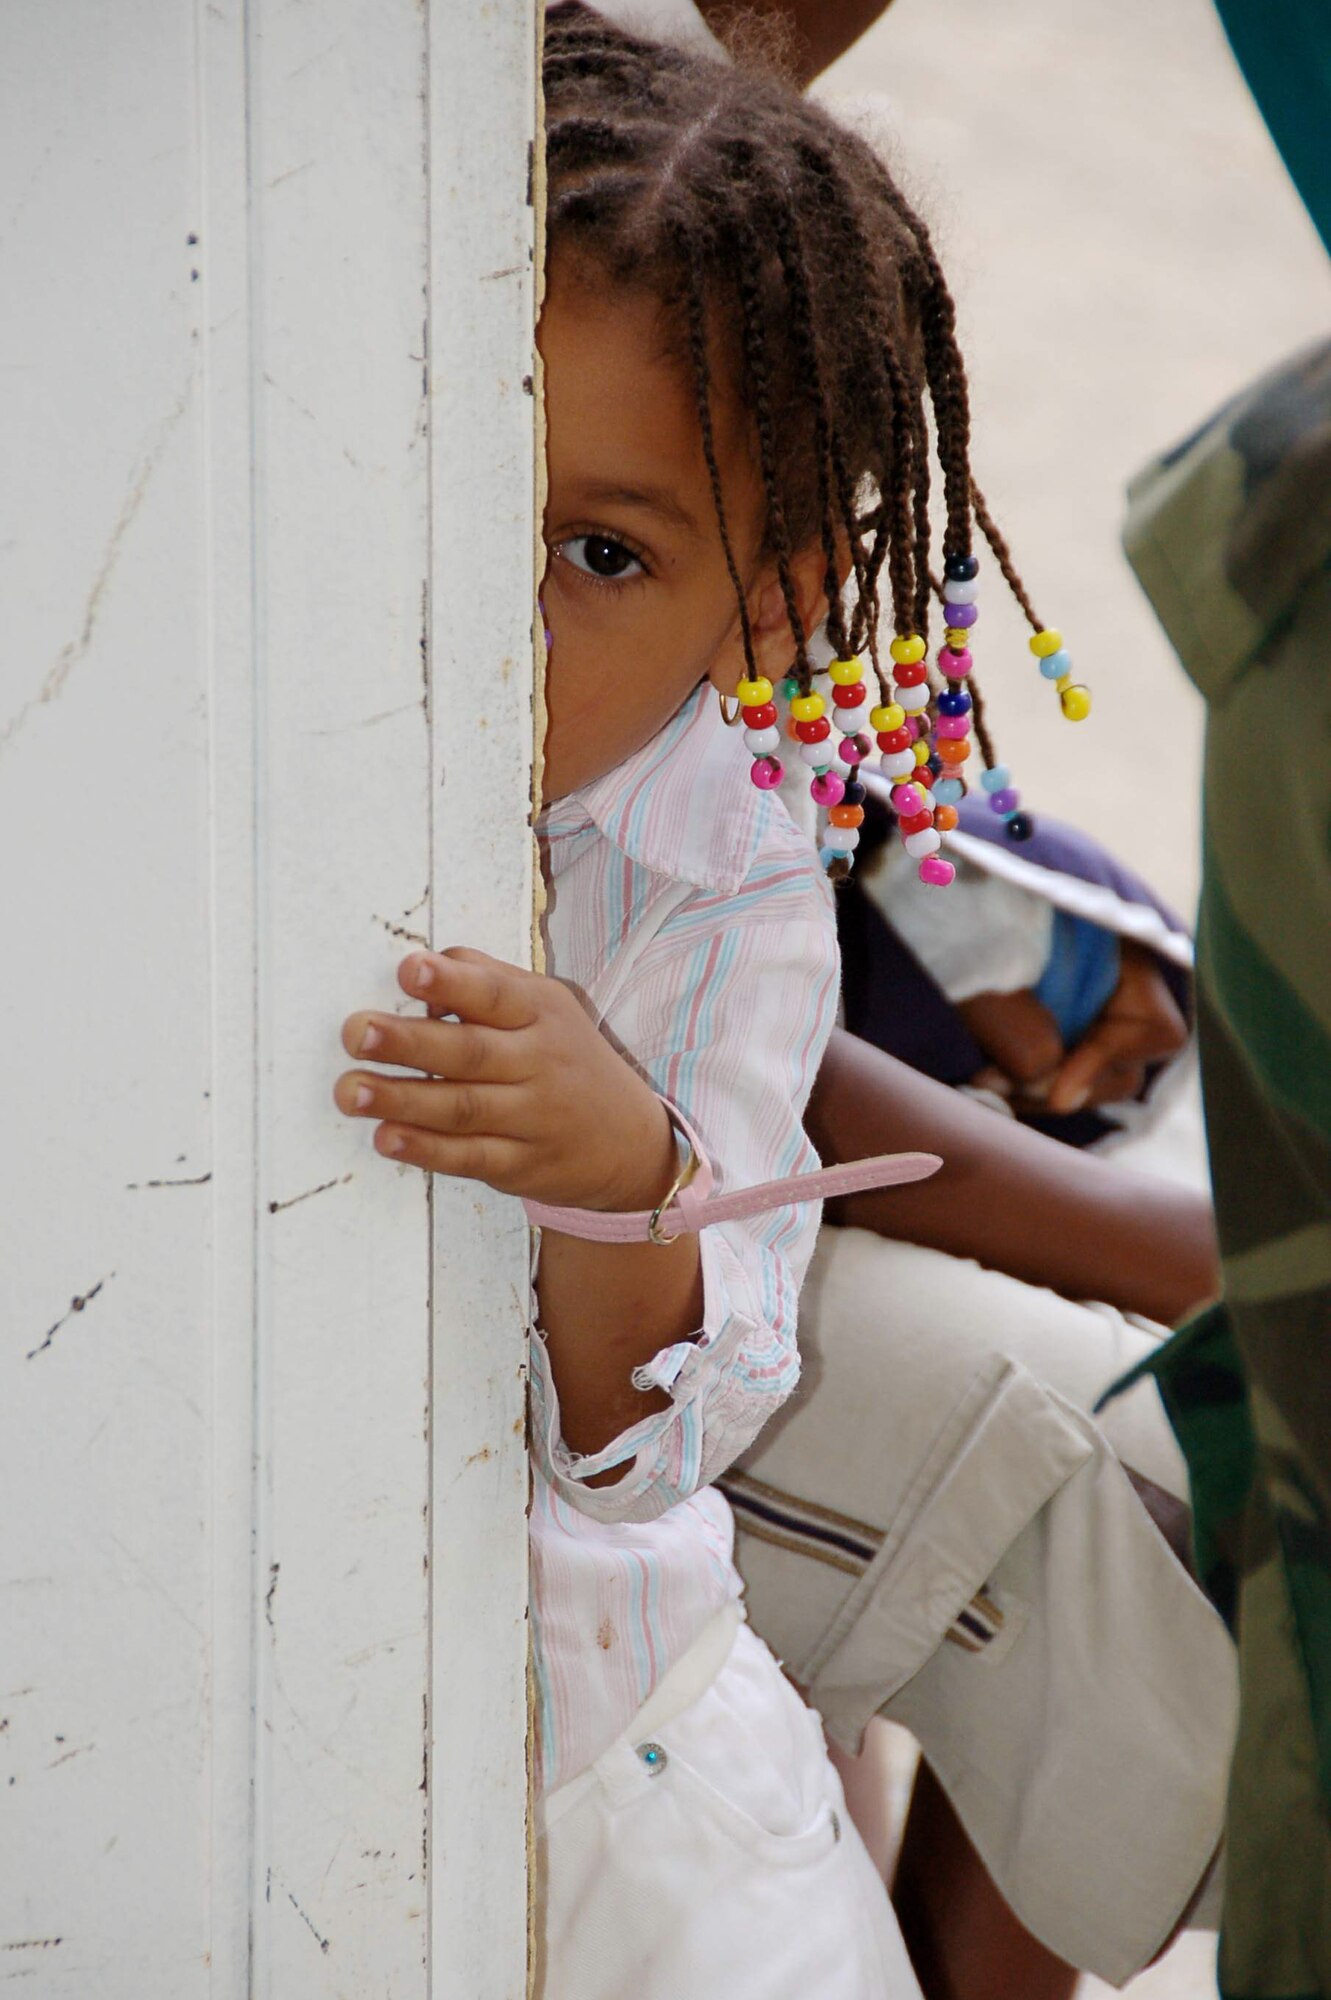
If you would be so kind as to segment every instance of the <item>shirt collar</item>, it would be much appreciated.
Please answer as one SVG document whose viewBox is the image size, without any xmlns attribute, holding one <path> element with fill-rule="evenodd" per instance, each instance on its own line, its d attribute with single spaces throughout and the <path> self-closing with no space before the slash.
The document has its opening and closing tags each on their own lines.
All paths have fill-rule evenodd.
<svg viewBox="0 0 1331 2000">
<path fill-rule="evenodd" d="M 725 894 L 735 893 L 751 870 L 763 832 L 765 799 L 748 780 L 749 758 L 738 732 L 724 726 L 705 681 L 647 745 L 609 772 L 543 811 L 537 829 L 548 836 L 569 833 L 590 822 L 633 862 L 699 888 Z"/>
</svg>

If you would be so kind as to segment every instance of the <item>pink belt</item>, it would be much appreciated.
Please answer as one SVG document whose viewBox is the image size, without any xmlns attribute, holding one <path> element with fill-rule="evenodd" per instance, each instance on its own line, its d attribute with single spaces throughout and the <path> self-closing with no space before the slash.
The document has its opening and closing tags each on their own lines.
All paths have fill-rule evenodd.
<svg viewBox="0 0 1331 2000">
<path fill-rule="evenodd" d="M 934 1174 L 944 1164 L 938 1155 L 913 1152 L 883 1155 L 715 1195 L 713 1169 L 694 1131 L 675 1107 L 662 1098 L 672 1122 L 689 1144 L 691 1158 L 660 1205 L 652 1210 L 613 1213 L 549 1205 L 526 1199 L 523 1206 L 532 1225 L 592 1241 L 619 1243 L 649 1241 L 664 1246 L 684 1234 L 697 1232 L 710 1224 L 742 1219 L 777 1207 L 922 1180 Z M 695 1168 L 692 1178 L 685 1182 L 691 1166 Z"/>
</svg>

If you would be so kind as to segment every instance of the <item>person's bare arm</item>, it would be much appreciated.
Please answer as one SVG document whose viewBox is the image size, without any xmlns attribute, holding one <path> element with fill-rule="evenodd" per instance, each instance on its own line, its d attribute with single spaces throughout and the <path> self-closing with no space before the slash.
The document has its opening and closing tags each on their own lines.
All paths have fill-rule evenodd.
<svg viewBox="0 0 1331 2000">
<path fill-rule="evenodd" d="M 851 1196 L 828 1208 L 828 1219 L 969 1258 L 1076 1299 L 1097 1299 L 1170 1325 L 1220 1291 L 1213 1213 L 1206 1197 L 1068 1148 L 993 1112 L 841 1030 L 834 1033 L 807 1115 L 810 1135 L 826 1165 L 885 1151 L 924 1149 L 943 1155 L 944 1168 L 929 1181 Z"/>
<path fill-rule="evenodd" d="M 725 43 L 730 24 L 744 14 L 770 17 L 783 25 L 790 35 L 791 49 L 800 83 L 804 87 L 838 58 L 885 12 L 890 0 L 748 0 L 741 6 L 734 0 L 697 0 L 699 10 L 716 36 Z"/>
</svg>

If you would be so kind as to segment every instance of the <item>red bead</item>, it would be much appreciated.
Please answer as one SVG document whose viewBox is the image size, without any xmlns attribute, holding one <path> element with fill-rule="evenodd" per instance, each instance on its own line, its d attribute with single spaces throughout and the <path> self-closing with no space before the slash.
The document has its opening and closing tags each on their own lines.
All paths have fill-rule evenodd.
<svg viewBox="0 0 1331 2000">
<path fill-rule="evenodd" d="M 864 681 L 851 684 L 834 684 L 832 689 L 833 701 L 836 707 L 846 709 L 859 707 L 867 699 L 867 691 Z"/>
<path fill-rule="evenodd" d="M 907 688 L 917 686 L 925 682 L 927 678 L 927 665 L 922 661 L 894 665 L 893 678 L 898 686 Z"/>
<path fill-rule="evenodd" d="M 911 781 L 931 791 L 935 781 L 935 776 L 928 764 L 917 766 Z"/>
<path fill-rule="evenodd" d="M 796 732 L 800 741 L 811 744 L 823 741 L 831 735 L 831 723 L 825 716 L 813 720 L 796 722 Z"/>
<path fill-rule="evenodd" d="M 904 726 L 892 732 L 880 732 L 877 737 L 878 747 L 886 754 L 896 754 L 909 748 L 913 739 L 908 727 Z"/>
<path fill-rule="evenodd" d="M 750 729 L 760 730 L 773 726 L 777 723 L 778 711 L 775 703 L 769 702 L 758 706 L 744 707 L 741 712 L 743 724 Z"/>
<path fill-rule="evenodd" d="M 902 834 L 907 836 L 930 829 L 934 824 L 934 814 L 932 810 L 926 810 L 901 820 L 899 824 Z"/>
</svg>

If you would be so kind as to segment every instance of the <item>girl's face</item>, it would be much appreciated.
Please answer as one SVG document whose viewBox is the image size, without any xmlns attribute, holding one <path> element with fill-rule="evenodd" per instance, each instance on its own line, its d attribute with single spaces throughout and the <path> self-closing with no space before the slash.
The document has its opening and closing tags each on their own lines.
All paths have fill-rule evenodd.
<svg viewBox="0 0 1331 2000">
<path fill-rule="evenodd" d="M 548 674 L 544 793 L 556 799 L 601 776 L 646 744 L 704 679 L 731 695 L 745 667 L 734 587 L 726 568 L 689 371 L 665 350 L 657 304 L 646 294 L 620 292 L 574 273 L 556 256 L 541 318 L 538 343 L 544 361 L 548 483 L 544 536 L 548 553 L 542 600 L 553 641 Z M 759 669 L 775 679 L 790 665 L 794 650 L 776 575 L 757 561 L 763 525 L 763 493 L 745 418 L 716 383 L 713 392 L 713 425 L 728 527 L 750 610 Z M 797 597 L 808 624 L 818 615 L 821 554 L 816 548 L 794 562 Z"/>
</svg>

